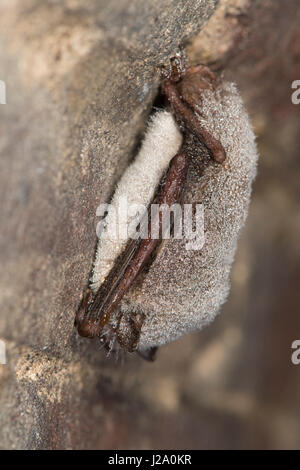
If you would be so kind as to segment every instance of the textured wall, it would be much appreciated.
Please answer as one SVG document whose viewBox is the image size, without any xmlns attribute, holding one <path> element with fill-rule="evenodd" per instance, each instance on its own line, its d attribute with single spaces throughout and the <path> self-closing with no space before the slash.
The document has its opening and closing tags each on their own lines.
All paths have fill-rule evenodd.
<svg viewBox="0 0 300 470">
<path fill-rule="evenodd" d="M 3 202 L 1 240 L 1 337 L 7 341 L 8 366 L 2 367 L 1 408 L 5 405 L 1 426 L 1 442 L 3 446 L 22 448 L 59 447 L 101 447 L 121 445 L 122 421 L 118 416 L 117 424 L 105 405 L 105 374 L 119 376 L 114 364 L 108 364 L 95 343 L 79 340 L 73 329 L 74 314 L 87 281 L 95 249 L 96 206 L 109 199 L 115 183 L 132 157 L 159 84 L 156 67 L 175 53 L 181 43 L 197 33 L 213 12 L 217 1 L 111 1 L 62 1 L 28 1 L 2 2 L 0 15 L 1 47 L 1 79 L 7 83 L 7 105 L 1 107 L 1 198 Z M 112 413 L 118 415 L 118 400 L 109 391 L 106 406 L 112 406 Z M 96 428 L 93 437 L 90 432 L 91 426 Z M 14 412 L 18 417 L 12 427 Z"/>
<path fill-rule="evenodd" d="M 295 415 L 299 409 L 299 370 L 290 364 L 290 346 L 299 331 L 299 220 L 296 210 L 299 195 L 298 170 L 299 109 L 290 102 L 290 81 L 300 78 L 299 61 L 300 42 L 298 0 L 272 2 L 220 0 L 220 7 L 203 30 L 204 25 L 216 6 L 216 1 L 81 1 L 77 0 L 53 1 L 16 0 L 0 2 L 0 78 L 7 84 L 7 105 L 0 105 L 0 166 L 1 231 L 0 238 L 0 295 L 1 301 L 0 336 L 7 344 L 7 365 L 0 367 L 0 445 L 4 448 L 196 448 L 295 447 L 299 443 L 300 429 Z M 158 82 L 155 67 L 173 55 L 179 45 L 195 37 L 189 44 L 189 52 L 194 61 L 212 62 L 225 68 L 228 78 L 237 81 L 254 122 L 262 157 L 249 220 L 239 250 L 232 277 L 233 289 L 222 315 L 213 325 L 200 334 L 192 335 L 162 349 L 155 364 L 144 363 L 134 354 L 122 366 L 107 358 L 97 343 L 78 338 L 73 329 L 74 314 L 90 269 L 95 247 L 96 206 L 110 198 L 116 182 L 133 156 L 157 91 Z"/>
</svg>

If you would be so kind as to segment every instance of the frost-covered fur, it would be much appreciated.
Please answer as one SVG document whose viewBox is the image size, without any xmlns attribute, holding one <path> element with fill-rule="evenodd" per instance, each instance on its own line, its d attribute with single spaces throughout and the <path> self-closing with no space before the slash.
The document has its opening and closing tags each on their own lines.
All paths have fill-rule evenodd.
<svg viewBox="0 0 300 470">
<path fill-rule="evenodd" d="M 203 92 L 199 119 L 204 127 L 220 140 L 224 147 L 227 155 L 226 161 L 222 166 L 207 160 L 203 167 L 203 151 L 199 147 L 198 139 L 193 139 L 191 145 L 193 158 L 182 203 L 198 202 L 204 204 L 204 216 L 205 244 L 200 251 L 186 251 L 185 246 L 186 240 L 166 240 L 162 250 L 141 283 L 129 292 L 120 306 L 124 312 L 137 311 L 145 313 L 146 317 L 142 330 L 139 346 L 140 350 L 170 342 L 185 334 L 201 328 L 213 320 L 228 296 L 230 285 L 230 271 L 236 249 L 238 237 L 247 215 L 251 192 L 251 186 L 256 174 L 257 152 L 253 130 L 239 94 L 234 84 L 222 82 L 216 91 L 207 90 Z"/>
<path fill-rule="evenodd" d="M 108 213 L 105 219 L 106 227 L 108 231 L 115 221 L 113 208 L 117 208 L 120 199 L 126 195 L 128 206 L 132 204 L 142 204 L 147 207 L 153 197 L 156 188 L 172 157 L 176 154 L 180 147 L 182 140 L 182 136 L 178 129 L 173 117 L 169 112 L 163 111 L 158 111 L 151 119 L 143 142 L 140 151 L 135 160 L 127 169 L 119 182 L 109 208 Z M 98 245 L 91 283 L 92 290 L 96 291 L 107 275 L 111 268 L 116 258 L 122 251 L 126 245 L 128 239 L 109 239 L 100 237 Z M 128 223 L 135 218 L 128 216 Z"/>
<path fill-rule="evenodd" d="M 191 331 L 199 329 L 213 320 L 227 297 L 230 284 L 230 271 L 236 249 L 238 237 L 247 215 L 251 192 L 251 186 L 256 173 L 257 153 L 254 134 L 239 94 L 234 84 L 221 82 L 216 90 L 205 90 L 201 95 L 198 118 L 205 129 L 212 133 L 214 137 L 220 140 L 227 154 L 226 162 L 222 166 L 210 160 L 206 149 L 192 135 L 184 146 L 192 158 L 187 180 L 182 203 L 202 203 L 204 207 L 205 244 L 200 251 L 186 250 L 186 240 L 165 240 L 155 260 L 147 273 L 140 276 L 138 281 L 129 291 L 120 303 L 124 318 L 121 327 L 126 335 L 126 317 L 131 312 L 140 312 L 145 314 L 145 321 L 143 325 L 138 348 L 142 350 L 168 343 Z M 156 116 L 150 125 L 141 151 L 133 165 L 129 167 L 121 181 L 114 198 L 125 190 L 130 200 L 146 202 L 151 200 L 154 189 L 169 161 L 176 153 L 182 141 L 170 114 L 164 112 Z M 112 255 L 118 253 L 123 244 L 113 248 L 100 242 L 98 250 L 93 281 L 97 286 L 108 268 L 101 265 L 101 250 L 111 250 Z"/>
</svg>

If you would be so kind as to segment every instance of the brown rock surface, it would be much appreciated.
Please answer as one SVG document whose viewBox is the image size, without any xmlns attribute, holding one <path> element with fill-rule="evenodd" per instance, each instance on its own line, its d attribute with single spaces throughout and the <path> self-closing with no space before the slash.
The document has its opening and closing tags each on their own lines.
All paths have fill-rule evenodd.
<svg viewBox="0 0 300 470">
<path fill-rule="evenodd" d="M 0 77 L 7 85 L 7 105 L 0 105 L 1 198 L 0 273 L 0 295 L 1 299 L 0 336 L 7 344 L 7 364 L 0 367 L 0 444 L 2 448 L 50 449 L 129 448 L 294 448 L 299 443 L 300 428 L 295 415 L 299 412 L 300 369 L 290 363 L 291 342 L 300 337 L 299 310 L 299 217 L 296 210 L 299 197 L 299 108 L 291 103 L 291 81 L 300 78 L 299 8 L 297 1 L 247 2 L 220 1 L 219 19 L 213 16 L 201 33 L 205 37 L 200 41 L 197 35 L 217 5 L 216 1 L 124 1 L 69 0 L 59 1 L 2 1 L 0 8 Z M 167 61 L 187 39 L 192 60 L 212 62 L 225 68 L 227 77 L 237 81 L 255 125 L 261 156 L 261 162 L 250 215 L 234 268 L 232 294 L 219 319 L 204 332 L 187 337 L 162 349 L 155 364 L 146 364 L 133 354 L 123 365 L 108 359 L 97 343 L 78 338 L 73 329 L 74 314 L 86 284 L 95 248 L 96 207 L 110 198 L 116 182 L 133 156 L 157 91 L 158 83 L 155 67 Z M 220 46 L 225 18 L 231 31 Z"/>
</svg>

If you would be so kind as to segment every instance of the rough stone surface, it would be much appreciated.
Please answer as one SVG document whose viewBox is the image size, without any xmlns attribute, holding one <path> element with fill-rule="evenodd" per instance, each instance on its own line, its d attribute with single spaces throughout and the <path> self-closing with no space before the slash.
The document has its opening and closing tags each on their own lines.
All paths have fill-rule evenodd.
<svg viewBox="0 0 300 470">
<path fill-rule="evenodd" d="M 99 397 L 93 401 L 103 405 L 102 393 L 87 379 L 83 380 L 88 361 L 95 362 L 95 380 L 105 381 L 103 373 L 98 370 L 104 359 L 97 351 L 97 345 L 78 339 L 73 327 L 74 316 L 91 269 L 96 240 L 96 209 L 99 203 L 108 201 L 116 183 L 134 153 L 159 86 L 157 66 L 166 62 L 187 39 L 197 34 L 214 10 L 218 1 L 126 1 L 26 1 L 2 2 L 0 12 L 1 50 L 0 54 L 1 78 L 7 85 L 7 105 L 1 107 L 1 198 L 2 202 L 1 259 L 1 303 L 3 307 L 0 322 L 1 336 L 7 343 L 8 366 L 3 371 L 5 384 L 1 398 L 6 403 L 1 424 L 1 445 L 9 448 L 82 447 L 105 447 L 105 424 L 91 439 L 89 418 L 84 416 L 84 401 L 89 407 L 90 393 Z M 11 426 L 14 412 L 18 415 L 16 424 Z M 108 401 L 114 401 L 109 392 Z M 78 410 L 70 413 L 70 407 Z"/>
<path fill-rule="evenodd" d="M 291 82 L 300 77 L 299 1 L 295 0 L 253 1 L 249 8 L 225 10 L 213 27 L 214 15 L 204 28 L 206 41 L 193 41 L 217 2 L 189 1 L 64 1 L 2 0 L 0 8 L 0 79 L 7 83 L 7 105 L 0 105 L 1 192 L 0 285 L 1 307 L 0 336 L 7 344 L 7 364 L 0 367 L 0 447 L 5 448 L 99 448 L 119 449 L 148 448 L 299 448 L 299 369 L 290 362 L 291 344 L 300 331 L 299 316 L 300 253 L 299 248 L 299 108 L 291 103 Z M 144 363 L 134 354 L 123 364 L 117 364 L 100 351 L 97 342 L 78 339 L 73 330 L 74 313 L 91 269 L 96 240 L 96 206 L 110 198 L 116 182 L 133 156 L 157 90 L 156 66 L 174 54 L 180 43 L 188 40 L 194 63 L 204 58 L 224 66 L 227 78 L 237 82 L 255 126 L 261 158 L 250 214 L 233 270 L 231 295 L 221 316 L 201 334 L 191 335 L 162 349 L 155 364 Z M 226 53 L 223 60 L 219 41 L 224 22 L 229 25 L 223 44 Z"/>
</svg>

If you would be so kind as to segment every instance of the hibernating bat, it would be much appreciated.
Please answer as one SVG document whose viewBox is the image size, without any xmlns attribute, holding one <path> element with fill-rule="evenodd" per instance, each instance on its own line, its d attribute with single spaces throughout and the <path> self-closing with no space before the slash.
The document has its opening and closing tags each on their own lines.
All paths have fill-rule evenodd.
<svg viewBox="0 0 300 470">
<path fill-rule="evenodd" d="M 76 315 L 76 324 L 80 335 L 92 338 L 99 337 L 108 350 L 138 351 L 146 359 L 153 359 L 156 348 L 195 330 L 200 330 L 214 319 L 229 294 L 230 271 L 236 249 L 238 237 L 246 219 L 251 193 L 251 186 L 256 174 L 257 154 L 254 134 L 247 114 L 235 84 L 227 82 L 202 65 L 186 69 L 178 56 L 171 61 L 170 71 L 164 75 L 163 91 L 168 100 L 168 107 L 152 116 L 139 153 L 120 180 L 104 221 L 104 229 L 119 228 L 120 220 L 116 216 L 118 204 L 125 197 L 129 205 L 143 203 L 147 210 L 136 220 L 132 214 L 128 220 L 135 229 L 140 228 L 146 221 L 144 238 L 135 236 L 130 231 L 125 238 L 110 239 L 100 234 L 91 284 Z M 193 243 L 187 235 L 190 231 L 181 230 L 181 236 L 165 237 L 162 214 L 153 215 L 151 208 L 154 204 L 170 208 L 175 204 L 183 208 L 189 206 L 194 217 L 198 207 L 202 208 L 201 217 L 204 240 L 202 244 Z M 159 238 L 151 236 L 155 223 L 159 231 Z M 195 228 L 194 221 L 190 227 Z"/>
</svg>

